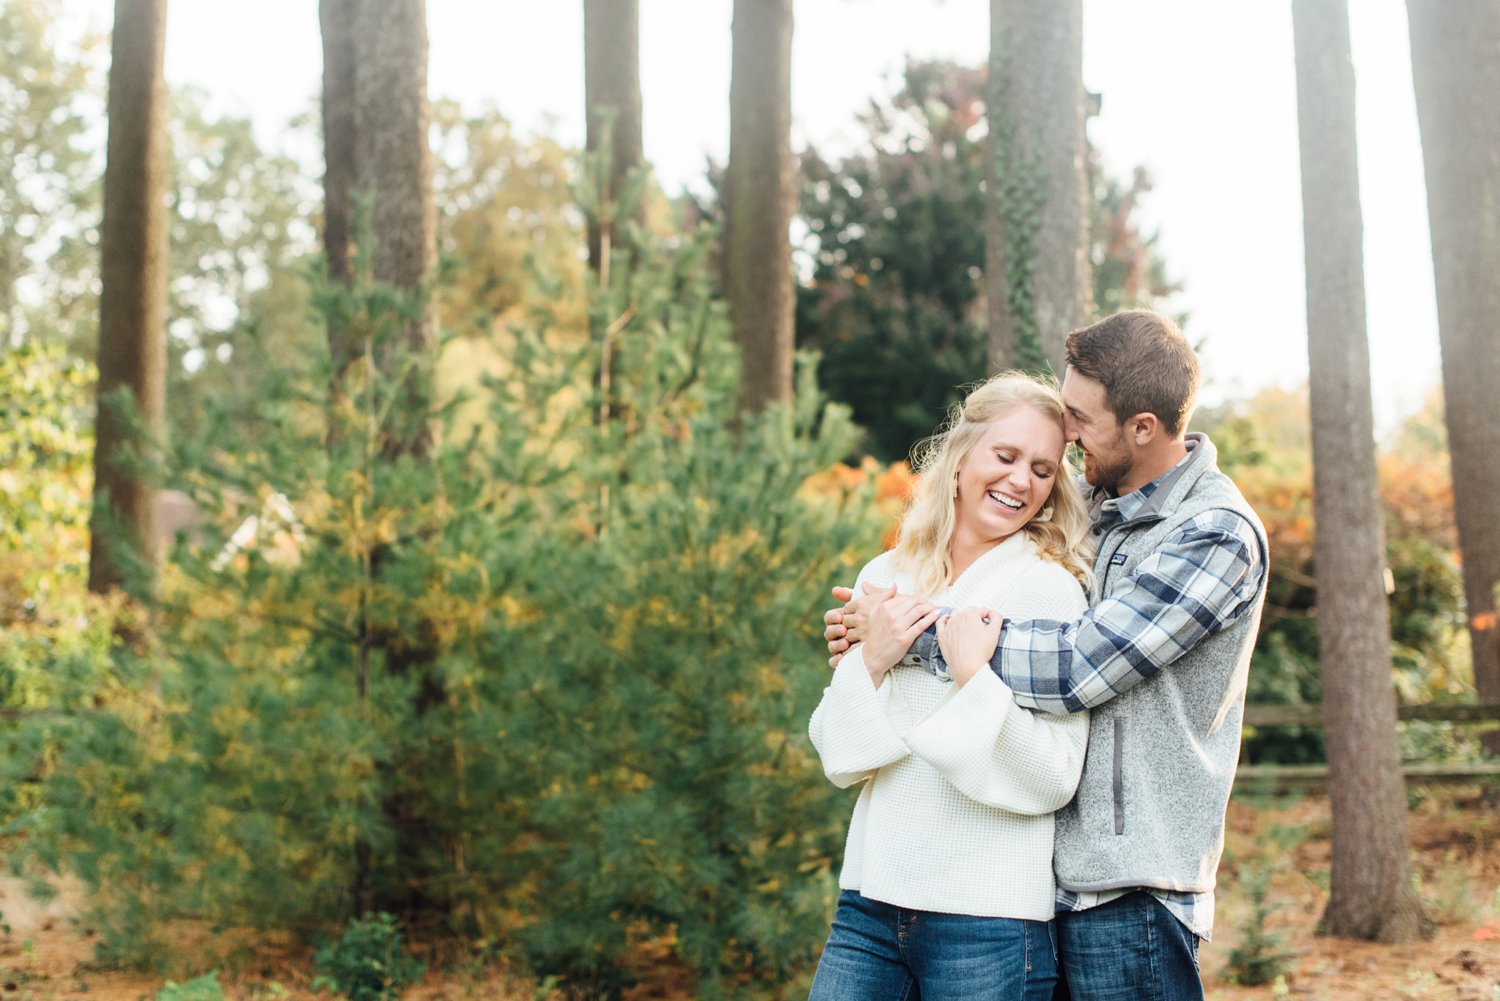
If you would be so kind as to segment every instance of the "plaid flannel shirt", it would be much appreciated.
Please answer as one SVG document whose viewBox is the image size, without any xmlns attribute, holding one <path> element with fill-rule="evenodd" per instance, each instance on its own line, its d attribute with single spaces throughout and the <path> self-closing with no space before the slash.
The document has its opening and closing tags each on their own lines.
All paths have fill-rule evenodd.
<svg viewBox="0 0 1500 1001">
<path fill-rule="evenodd" d="M 1069 622 L 1039 620 L 1005 623 L 991 666 L 1012 689 L 1019 704 L 1054 714 L 1078 712 L 1105 702 L 1154 675 L 1204 638 L 1229 626 L 1250 610 L 1268 566 L 1251 524 L 1234 511 L 1214 509 L 1184 523 L 1136 567 L 1124 585 L 1092 606 L 1081 619 Z M 1155 513 L 1151 500 L 1181 472 L 1181 464 L 1149 484 L 1120 498 L 1095 498 L 1095 532 L 1102 537 L 1118 525 Z M 941 677 L 949 676 L 932 627 L 919 638 L 901 663 L 920 664 Z"/>
<path fill-rule="evenodd" d="M 1231 625 L 1251 609 L 1267 569 L 1265 555 L 1250 523 L 1233 511 L 1215 509 L 1189 520 L 1166 538 L 1158 549 L 1140 562 L 1125 583 L 1092 607 L 1081 619 L 1071 622 L 1005 622 L 993 666 L 1015 693 L 1018 702 L 1049 713 L 1071 713 L 1099 705 L 1156 674 L 1204 638 Z M 1105 500 L 1097 526 L 1105 534 L 1150 501 L 1141 490 L 1121 498 Z"/>
</svg>

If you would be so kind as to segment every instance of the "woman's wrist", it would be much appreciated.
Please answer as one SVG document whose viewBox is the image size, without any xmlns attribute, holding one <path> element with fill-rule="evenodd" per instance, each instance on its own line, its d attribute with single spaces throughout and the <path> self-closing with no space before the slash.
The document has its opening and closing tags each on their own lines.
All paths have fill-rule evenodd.
<svg viewBox="0 0 1500 1001">
<path fill-rule="evenodd" d="M 962 687 L 983 669 L 983 665 L 969 661 L 959 661 L 961 662 L 948 664 L 949 675 L 953 678 L 956 687 Z"/>
</svg>

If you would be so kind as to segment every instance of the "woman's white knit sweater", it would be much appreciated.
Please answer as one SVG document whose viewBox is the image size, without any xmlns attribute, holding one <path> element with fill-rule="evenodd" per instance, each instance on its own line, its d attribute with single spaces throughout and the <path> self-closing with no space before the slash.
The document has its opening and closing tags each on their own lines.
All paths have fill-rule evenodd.
<svg viewBox="0 0 1500 1001">
<path fill-rule="evenodd" d="M 810 722 L 809 732 L 830 780 L 842 788 L 865 782 L 851 820 L 839 886 L 899 907 L 949 913 L 1049 921 L 1054 914 L 1053 813 L 1069 801 L 1080 778 L 1088 731 L 1087 713 L 1054 717 L 1017 707 L 1010 690 L 991 670 L 982 670 L 961 688 L 916 667 L 896 667 L 876 690 L 857 646 L 841 661 Z M 1088 608 L 1080 584 L 1062 566 L 1039 557 L 1030 539 L 1018 533 L 986 552 L 932 602 L 956 609 L 973 606 L 996 609 L 1007 618 L 1072 621 Z M 914 593 L 912 578 L 894 570 L 888 552 L 868 563 L 855 584 L 896 585 L 902 593 Z"/>
</svg>

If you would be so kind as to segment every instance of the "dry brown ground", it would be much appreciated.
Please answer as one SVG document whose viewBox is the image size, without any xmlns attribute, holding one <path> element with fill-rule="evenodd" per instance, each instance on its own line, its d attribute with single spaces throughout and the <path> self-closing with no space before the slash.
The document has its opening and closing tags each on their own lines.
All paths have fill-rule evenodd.
<svg viewBox="0 0 1500 1001">
<path fill-rule="evenodd" d="M 1245 1001 L 1285 997 L 1314 1001 L 1435 999 L 1500 1001 L 1500 811 L 1483 805 L 1471 789 L 1424 798 L 1411 812 L 1411 826 L 1422 892 L 1438 925 L 1434 939 L 1414 946 L 1392 947 L 1312 935 L 1325 898 L 1329 855 L 1327 800 L 1319 795 L 1271 806 L 1233 803 L 1214 942 L 1203 950 L 1203 963 L 1210 1001 Z M 92 940 L 72 919 L 84 901 L 79 887 L 68 887 L 60 897 L 44 905 L 28 900 L 15 881 L 0 880 L 0 908 L 12 930 L 0 940 L 0 1001 L 59 1001 L 63 999 L 130 1001 L 154 998 L 163 978 L 91 968 Z M 186 959 L 206 957 L 233 970 L 220 977 L 232 1001 L 267 1001 L 310 996 L 308 949 L 293 942 L 261 941 L 253 944 L 184 933 L 179 946 Z M 1268 860 L 1273 872 L 1272 899 L 1282 905 L 1267 921 L 1294 955 L 1280 984 L 1247 988 L 1229 983 L 1224 964 L 1241 937 L 1250 908 L 1242 886 L 1249 867 Z M 424 982 L 404 995 L 408 1001 L 536 1001 L 537 985 L 502 968 L 459 960 L 429 972 Z M 643 985 L 637 997 L 687 1001 L 680 974 L 660 966 L 651 984 Z M 1277 830 L 1300 832 L 1277 842 Z"/>
</svg>

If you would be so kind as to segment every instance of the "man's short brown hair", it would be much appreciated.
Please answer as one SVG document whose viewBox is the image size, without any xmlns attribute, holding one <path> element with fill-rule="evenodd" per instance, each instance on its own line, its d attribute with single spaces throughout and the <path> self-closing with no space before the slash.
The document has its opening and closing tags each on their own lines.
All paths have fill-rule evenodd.
<svg viewBox="0 0 1500 1001">
<path fill-rule="evenodd" d="M 1103 384 L 1108 405 L 1119 424 L 1143 411 L 1154 414 L 1171 437 L 1179 435 L 1185 428 L 1195 402 L 1199 381 L 1199 367 L 1196 355 L 1175 322 L 1169 318 L 1145 309 L 1119 312 L 1092 325 L 1073 331 L 1066 340 L 1066 366 Z"/>
</svg>

